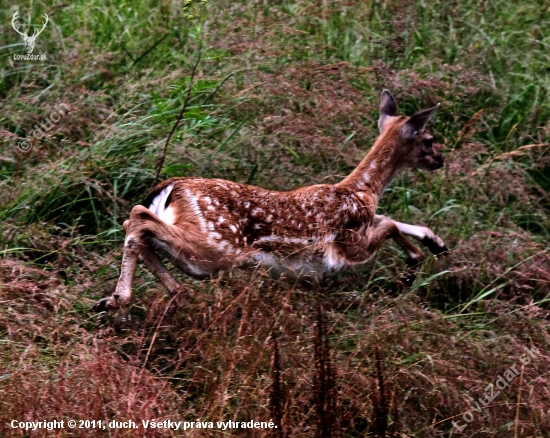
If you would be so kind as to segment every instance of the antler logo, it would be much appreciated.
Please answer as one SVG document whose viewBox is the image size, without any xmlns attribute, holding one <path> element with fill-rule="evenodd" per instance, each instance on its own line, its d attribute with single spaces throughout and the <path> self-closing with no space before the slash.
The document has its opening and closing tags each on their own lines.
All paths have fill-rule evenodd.
<svg viewBox="0 0 550 438">
<path fill-rule="evenodd" d="M 20 34 L 25 44 L 26 49 L 28 54 L 32 54 L 37 37 L 39 36 L 46 26 L 49 20 L 48 15 L 44 13 L 45 20 L 46 20 L 42 27 L 41 31 L 34 30 L 33 36 L 28 36 L 27 31 L 23 32 L 19 31 L 20 24 L 19 26 L 16 22 L 18 17 L 18 11 L 16 11 L 13 16 L 12 21 L 12 25 L 15 31 Z"/>
</svg>

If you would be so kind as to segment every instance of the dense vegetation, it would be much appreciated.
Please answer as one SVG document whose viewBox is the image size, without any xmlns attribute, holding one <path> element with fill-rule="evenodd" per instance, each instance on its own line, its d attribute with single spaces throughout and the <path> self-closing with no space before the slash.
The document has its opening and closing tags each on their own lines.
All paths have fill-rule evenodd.
<svg viewBox="0 0 550 438">
<path fill-rule="evenodd" d="M 550 226 L 550 4 L 544 0 L 378 1 L 369 2 L 305 1 L 78 1 L 66 3 L 49 0 L 19 4 L 19 23 L 40 25 L 46 12 L 50 20 L 32 53 L 48 55 L 45 61 L 15 60 L 27 52 L 10 22 L 17 7 L 3 2 L 0 11 L 0 140 L 0 221 L 0 436 L 23 436 L 9 421 L 76 420 L 275 421 L 275 436 L 456 436 L 541 437 L 550 435 L 549 353 Z M 160 179 L 190 175 L 222 178 L 283 190 L 314 183 L 340 181 L 362 158 L 377 136 L 378 98 L 383 87 L 395 94 L 402 115 L 442 102 L 430 128 L 446 156 L 446 167 L 439 172 L 406 171 L 386 191 L 379 210 L 397 220 L 430 226 L 452 249 L 446 258 L 428 258 L 411 290 L 401 287 L 404 254 L 388 243 L 364 269 L 339 277 L 321 291 L 270 281 L 260 272 L 237 272 L 199 283 L 174 272 L 188 288 L 187 296 L 168 297 L 159 282 L 143 269 L 139 270 L 132 307 L 114 314 L 89 315 L 88 308 L 96 300 L 111 293 L 117 279 L 124 236 L 121 223 L 152 187 L 163 155 Z M 487 387 L 514 364 L 522 372 L 481 413 L 474 410 Z M 71 108 L 41 139 L 32 136 L 61 103 Z M 60 436 L 130 436 L 128 430 L 63 430 Z M 535 346 L 540 353 L 528 364 L 521 366 L 522 349 Z M 269 436 L 272 430 L 233 430 L 230 436 Z M 182 436 L 182 432 L 151 428 L 146 436 Z M 185 436 L 222 436 L 222 431 L 194 429 Z M 184 116 L 165 151 L 165 141 L 185 104 Z M 31 436 L 53 436 L 53 432 L 38 429 Z M 462 413 L 474 412 L 469 424 Z M 459 431 L 451 422 L 468 426 Z"/>
</svg>

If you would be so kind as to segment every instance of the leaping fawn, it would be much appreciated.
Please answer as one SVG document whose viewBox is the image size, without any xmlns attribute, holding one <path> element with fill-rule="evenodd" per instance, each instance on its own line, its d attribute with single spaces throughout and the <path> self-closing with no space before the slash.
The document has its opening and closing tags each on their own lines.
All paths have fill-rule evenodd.
<svg viewBox="0 0 550 438">
<path fill-rule="evenodd" d="M 375 213 L 382 193 L 399 171 L 407 167 L 434 170 L 443 167 L 444 158 L 433 146 L 433 137 L 424 127 L 439 106 L 422 111 L 411 117 L 397 116 L 397 105 L 389 91 L 384 90 L 381 97 L 379 125 L 380 135 L 367 155 L 355 170 L 340 183 L 309 186 L 288 192 L 278 192 L 219 179 L 185 178 L 172 178 L 156 186 L 143 205 L 133 207 L 129 219 L 123 223 L 126 235 L 120 276 L 113 295 L 97 302 L 92 309 L 99 312 L 129 304 L 138 258 L 142 260 L 172 294 L 183 289 L 162 263 L 156 252 L 164 255 L 177 267 L 193 278 L 205 278 L 221 270 L 259 266 L 266 267 L 274 277 L 307 278 L 316 283 L 347 268 L 367 262 L 387 239 L 393 239 L 407 254 L 408 275 L 405 282 L 411 284 L 425 255 L 404 236 L 415 237 L 436 255 L 447 250 L 442 240 L 428 228 L 400 223 Z"/>
</svg>

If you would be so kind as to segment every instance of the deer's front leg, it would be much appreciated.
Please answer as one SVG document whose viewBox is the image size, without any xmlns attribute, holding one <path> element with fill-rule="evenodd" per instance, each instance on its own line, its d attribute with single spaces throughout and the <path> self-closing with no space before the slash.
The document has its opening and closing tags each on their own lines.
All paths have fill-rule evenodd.
<svg viewBox="0 0 550 438">
<path fill-rule="evenodd" d="M 400 232 L 406 235 L 411 236 L 417 239 L 435 255 L 439 255 L 448 251 L 446 246 L 440 237 L 435 234 L 432 230 L 426 227 L 407 224 L 395 221 L 393 221 L 398 228 Z M 385 217 L 377 215 L 375 216 L 375 220 L 389 219 Z"/>
<path fill-rule="evenodd" d="M 411 285 L 414 280 L 422 262 L 425 257 L 421 250 L 414 245 L 403 235 L 394 221 L 383 216 L 376 216 L 372 225 L 368 228 L 363 236 L 355 235 L 350 236 L 349 244 L 342 248 L 345 254 L 345 257 L 353 263 L 363 263 L 372 257 L 387 240 L 392 239 L 407 253 L 407 269 L 404 275 L 404 281 L 407 286 Z"/>
<path fill-rule="evenodd" d="M 425 257 L 421 250 L 406 238 L 396 222 L 384 216 L 375 216 L 375 225 L 372 229 L 372 245 L 376 245 L 378 249 L 387 239 L 393 239 L 400 248 L 404 250 L 407 256 L 406 262 L 407 268 L 403 275 L 403 281 L 406 286 L 410 286 L 414 281 Z"/>
</svg>

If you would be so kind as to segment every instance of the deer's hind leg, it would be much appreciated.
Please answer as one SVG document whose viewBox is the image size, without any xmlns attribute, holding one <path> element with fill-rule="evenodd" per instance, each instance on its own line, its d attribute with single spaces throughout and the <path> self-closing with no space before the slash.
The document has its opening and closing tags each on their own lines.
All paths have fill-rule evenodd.
<svg viewBox="0 0 550 438">
<path fill-rule="evenodd" d="M 131 298 L 131 292 L 138 260 L 140 257 L 151 271 L 172 294 L 181 290 L 181 286 L 174 278 L 160 260 L 153 249 L 155 245 L 159 245 L 169 250 L 172 260 L 185 259 L 185 255 L 189 252 L 189 245 L 186 245 L 186 238 L 193 235 L 192 230 L 186 230 L 185 236 L 183 231 L 177 227 L 165 223 L 145 207 L 137 205 L 132 209 L 129 220 L 123 224 L 126 234 L 120 275 L 114 293 L 110 296 L 100 300 L 92 307 L 91 311 L 101 311 L 113 309 L 128 304 Z"/>
<path fill-rule="evenodd" d="M 98 312 L 115 309 L 128 303 L 131 298 L 131 291 L 135 276 L 138 260 L 141 250 L 145 247 L 140 238 L 136 235 L 131 235 L 132 215 L 129 221 L 125 221 L 124 228 L 126 232 L 121 267 L 121 271 L 114 293 L 110 296 L 99 300 L 90 310 Z"/>
<path fill-rule="evenodd" d="M 171 295 L 173 295 L 183 290 L 182 286 L 173 276 L 165 266 L 151 247 L 147 244 L 140 253 L 140 258 L 151 272 L 156 276 Z"/>
</svg>

